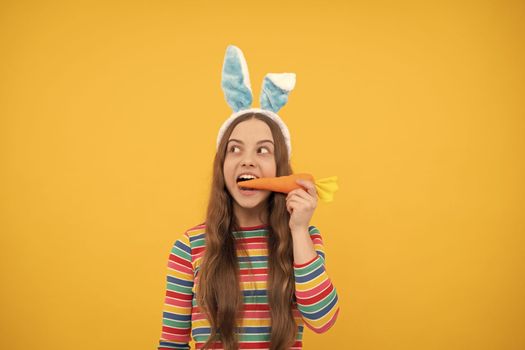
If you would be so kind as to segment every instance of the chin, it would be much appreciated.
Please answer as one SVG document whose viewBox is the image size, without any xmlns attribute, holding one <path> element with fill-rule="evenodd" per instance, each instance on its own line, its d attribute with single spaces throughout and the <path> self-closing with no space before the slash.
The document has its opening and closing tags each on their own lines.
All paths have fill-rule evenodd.
<svg viewBox="0 0 525 350">
<path fill-rule="evenodd" d="M 261 199 L 250 199 L 240 198 L 236 197 L 238 198 L 234 198 L 236 203 L 240 206 L 244 208 L 250 209 L 255 208 L 262 204 L 266 200 L 265 198 Z"/>
<path fill-rule="evenodd" d="M 267 201 L 271 193 L 267 191 L 262 191 L 251 196 L 246 196 L 238 192 L 237 191 L 233 197 L 234 201 L 242 208 L 251 209 L 255 208 Z"/>
</svg>

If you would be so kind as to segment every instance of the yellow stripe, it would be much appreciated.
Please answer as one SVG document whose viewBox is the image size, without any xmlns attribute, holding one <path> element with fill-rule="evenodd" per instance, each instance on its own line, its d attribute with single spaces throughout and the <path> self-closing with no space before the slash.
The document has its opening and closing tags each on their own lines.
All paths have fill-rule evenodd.
<svg viewBox="0 0 525 350">
<path fill-rule="evenodd" d="M 246 327 L 254 327 L 269 326 L 272 324 L 271 323 L 270 319 L 243 319 L 242 322 L 241 326 Z"/>
<path fill-rule="evenodd" d="M 303 283 L 297 283 L 296 286 L 296 290 L 301 291 L 307 291 L 316 287 L 322 283 L 327 279 L 327 277 L 326 273 L 321 273 L 320 275 L 315 278 L 311 281 Z"/>
<path fill-rule="evenodd" d="M 191 314 L 191 306 L 187 308 L 180 307 L 167 304 L 165 304 L 164 311 L 172 313 L 182 314 L 187 315 Z"/>
<path fill-rule="evenodd" d="M 197 236 L 204 233 L 205 231 L 204 227 L 199 229 L 195 229 L 187 232 L 188 236 L 191 237 Z"/>
<path fill-rule="evenodd" d="M 174 277 L 187 281 L 192 281 L 193 279 L 193 274 L 189 273 L 186 273 L 175 270 L 171 268 L 168 268 L 168 274 L 173 277 Z"/>
<path fill-rule="evenodd" d="M 248 252 L 250 257 L 259 256 L 267 256 L 268 254 L 268 250 L 266 249 L 249 249 Z M 240 256 L 244 256 L 244 254 L 242 255 L 239 253 L 243 251 L 240 249 L 238 249 L 239 255 Z"/>
<path fill-rule="evenodd" d="M 263 281 L 255 281 L 257 282 L 252 281 L 248 281 L 246 282 L 240 282 L 240 283 L 242 290 L 254 290 L 252 289 L 262 290 L 267 288 L 267 283 Z"/>
<path fill-rule="evenodd" d="M 192 322 L 192 326 L 193 328 L 204 327 L 211 327 L 211 325 L 206 318 L 201 320 L 196 320 Z"/>
<path fill-rule="evenodd" d="M 324 246 L 323 244 L 315 243 L 314 244 L 314 248 L 316 251 L 320 251 L 324 253 Z"/>
</svg>

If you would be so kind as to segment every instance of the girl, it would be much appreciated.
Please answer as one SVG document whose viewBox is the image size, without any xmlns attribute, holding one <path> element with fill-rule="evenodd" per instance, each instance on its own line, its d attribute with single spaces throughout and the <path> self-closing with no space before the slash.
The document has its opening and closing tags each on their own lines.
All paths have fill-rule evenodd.
<svg viewBox="0 0 525 350">
<path fill-rule="evenodd" d="M 169 257 L 166 295 L 163 313 L 162 333 L 158 349 L 189 349 L 190 332 L 197 349 L 301 349 L 304 324 L 317 333 L 325 332 L 334 324 L 339 310 L 337 293 L 325 270 L 323 242 L 319 230 L 309 223 L 318 202 L 315 185 L 311 181 L 297 180 L 302 187 L 285 194 L 267 191 L 242 189 L 242 181 L 251 178 L 283 176 L 292 174 L 289 158 L 291 151 L 288 129 L 276 113 L 276 95 L 266 88 L 266 98 L 274 106 L 273 111 L 261 100 L 262 109 L 255 108 L 247 109 L 251 102 L 251 98 L 237 106 L 237 110 L 222 126 L 217 141 L 217 152 L 214 159 L 212 185 L 205 222 L 186 231 L 174 244 Z M 242 78 L 236 80 L 249 88 L 245 61 L 239 49 L 229 45 L 223 69 L 223 87 L 229 102 L 242 100 L 238 97 L 228 99 L 231 79 L 231 66 L 237 64 Z M 287 95 L 295 83 L 284 85 L 282 79 L 267 79 Z"/>
</svg>

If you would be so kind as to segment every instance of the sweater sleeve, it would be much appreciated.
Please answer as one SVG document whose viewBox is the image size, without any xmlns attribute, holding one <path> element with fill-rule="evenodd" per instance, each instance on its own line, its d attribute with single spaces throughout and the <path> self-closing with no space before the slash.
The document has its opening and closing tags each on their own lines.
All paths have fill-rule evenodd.
<svg viewBox="0 0 525 350">
<path fill-rule="evenodd" d="M 188 234 L 186 233 L 174 243 L 169 255 L 167 271 L 165 299 L 163 308 L 162 329 L 158 350 L 177 349 L 190 349 L 191 320 L 193 292 L 192 291 L 194 280 L 193 268 L 191 256 L 191 248 Z"/>
<path fill-rule="evenodd" d="M 338 297 L 337 292 L 329 277 L 325 268 L 325 255 L 323 242 L 319 230 L 314 226 L 309 226 L 309 232 L 318 256 L 308 262 L 301 264 L 294 263 L 295 286 L 296 290 L 295 295 L 298 308 L 306 325 L 316 333 L 322 333 L 327 331 L 336 321 L 339 311 Z"/>
</svg>

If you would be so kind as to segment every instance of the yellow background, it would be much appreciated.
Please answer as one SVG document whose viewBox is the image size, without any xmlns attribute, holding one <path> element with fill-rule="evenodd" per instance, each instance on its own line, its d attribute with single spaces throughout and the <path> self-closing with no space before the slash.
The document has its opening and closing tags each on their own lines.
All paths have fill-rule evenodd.
<svg viewBox="0 0 525 350">
<path fill-rule="evenodd" d="M 257 107 L 260 87 L 266 72 L 297 72 L 297 84 L 281 114 L 292 134 L 294 170 L 310 172 L 319 178 L 338 174 L 340 189 L 333 204 L 320 203 L 312 221 L 325 237 L 327 268 L 340 296 L 341 314 L 334 327 L 322 336 L 306 331 L 304 349 L 525 349 L 525 136 L 525 5 L 523 1 L 368 1 L 350 2 L 304 1 L 211 2 L 175 1 L 3 1 L 0 6 L 1 284 L 0 349 L 154 349 L 160 336 L 167 258 L 172 244 L 186 229 L 203 221 L 218 128 L 230 113 L 219 84 L 225 46 L 235 43 L 246 55 Z"/>
</svg>

